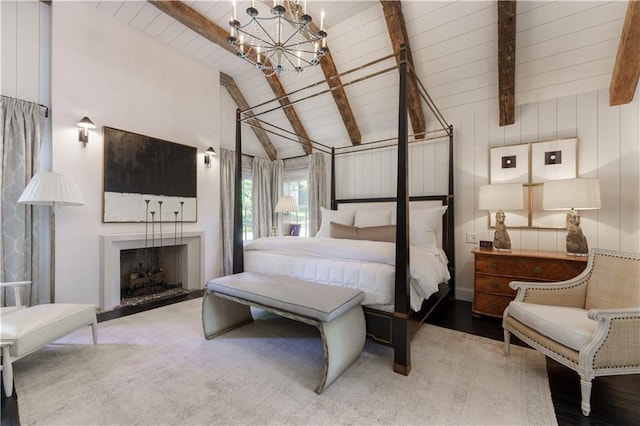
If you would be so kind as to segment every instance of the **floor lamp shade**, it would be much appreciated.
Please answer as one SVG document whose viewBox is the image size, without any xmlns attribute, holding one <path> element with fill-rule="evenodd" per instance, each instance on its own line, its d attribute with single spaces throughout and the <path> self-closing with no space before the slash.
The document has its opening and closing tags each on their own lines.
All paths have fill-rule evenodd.
<svg viewBox="0 0 640 426">
<path fill-rule="evenodd" d="M 506 216 L 503 210 L 520 210 L 524 209 L 524 194 L 522 184 L 494 184 L 490 185 L 484 185 L 479 188 L 478 206 L 480 210 L 496 211 L 496 222 L 493 246 L 498 250 L 511 250 L 511 244 L 505 223 Z"/>
<path fill-rule="evenodd" d="M 18 200 L 18 203 L 45 206 L 51 206 L 51 253 L 50 302 L 55 303 L 55 210 L 57 206 L 77 206 L 84 205 L 84 201 L 81 193 L 75 182 L 70 178 L 55 172 L 37 172 L 32 178 Z"/>
<path fill-rule="evenodd" d="M 77 206 L 84 205 L 84 201 L 81 193 L 75 182 L 70 178 L 55 172 L 37 172 L 32 178 L 17 202 L 25 204 L 50 206 L 57 205 L 66 205 Z"/>
<path fill-rule="evenodd" d="M 577 210 L 599 209 L 601 205 L 599 181 L 597 178 L 578 178 L 552 181 L 545 182 L 543 188 L 543 198 L 542 202 L 544 210 L 568 210 L 566 222 L 567 227 L 566 248 L 566 253 L 580 256 L 584 256 L 588 255 L 588 244 L 580 226 L 580 217 Z"/>
</svg>

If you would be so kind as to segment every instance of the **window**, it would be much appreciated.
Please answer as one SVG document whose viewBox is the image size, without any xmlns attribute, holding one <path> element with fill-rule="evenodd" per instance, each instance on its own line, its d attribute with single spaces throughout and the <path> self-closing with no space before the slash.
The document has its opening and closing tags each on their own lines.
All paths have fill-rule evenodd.
<svg viewBox="0 0 640 426">
<path fill-rule="evenodd" d="M 244 171 L 242 181 L 242 237 L 243 241 L 251 240 L 253 239 L 252 194 L 252 176 L 250 172 Z"/>
<path fill-rule="evenodd" d="M 291 223 L 297 223 L 301 225 L 299 236 L 309 236 L 308 201 L 308 187 L 307 172 L 302 173 L 287 173 L 284 178 L 284 194 L 292 196 L 296 198 L 299 207 L 299 211 L 291 214 L 288 221 Z"/>
</svg>

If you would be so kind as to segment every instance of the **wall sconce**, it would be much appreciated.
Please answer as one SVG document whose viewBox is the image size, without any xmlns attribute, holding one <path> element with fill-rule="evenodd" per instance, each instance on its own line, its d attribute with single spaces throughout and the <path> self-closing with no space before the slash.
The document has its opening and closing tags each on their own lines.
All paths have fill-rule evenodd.
<svg viewBox="0 0 640 426">
<path fill-rule="evenodd" d="M 94 123 L 87 117 L 85 115 L 77 124 L 79 128 L 79 140 L 83 145 L 86 149 L 86 145 L 88 142 L 88 129 L 95 129 L 96 127 Z"/>
<path fill-rule="evenodd" d="M 211 157 L 217 154 L 213 147 L 209 147 L 205 152 L 204 161 L 208 168 L 211 168 L 212 166 L 211 161 Z"/>
</svg>

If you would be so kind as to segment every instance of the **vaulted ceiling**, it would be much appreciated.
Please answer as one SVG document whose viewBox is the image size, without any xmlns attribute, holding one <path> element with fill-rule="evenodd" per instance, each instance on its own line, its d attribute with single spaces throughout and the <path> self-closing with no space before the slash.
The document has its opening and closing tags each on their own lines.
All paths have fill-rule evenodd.
<svg viewBox="0 0 640 426">
<path fill-rule="evenodd" d="M 640 7 L 627 7 L 627 2 L 565 2 L 521 1 L 504 3 L 501 12 L 495 1 L 454 2 L 442 1 L 308 1 L 308 13 L 317 19 L 324 9 L 329 52 L 322 65 L 297 74 L 284 73 L 268 77 L 235 55 L 226 41 L 231 1 L 188 0 L 182 1 L 128 1 L 90 2 L 105 13 L 193 58 L 221 71 L 221 84 L 241 110 L 320 81 L 327 94 L 264 115 L 266 120 L 299 136 L 301 144 L 293 149 L 289 141 L 254 128 L 255 138 L 271 159 L 309 152 L 307 138 L 332 146 L 347 146 L 394 135 L 397 110 L 397 75 L 385 74 L 358 85 L 339 87 L 338 80 L 331 77 L 397 51 L 401 43 L 408 43 L 416 74 L 440 109 L 445 111 L 485 102 L 499 104 L 501 125 L 513 123 L 514 105 L 575 93 L 611 86 L 613 104 L 633 95 L 640 71 Z M 420 111 L 421 103 L 409 96 L 411 128 L 417 137 L 436 126 Z M 250 3 L 238 1 L 238 10 L 244 10 Z M 295 1 L 285 1 L 286 6 L 295 7 Z M 282 98 L 279 103 L 284 104 L 294 99 Z M 394 65 L 391 58 L 384 66 Z"/>
</svg>

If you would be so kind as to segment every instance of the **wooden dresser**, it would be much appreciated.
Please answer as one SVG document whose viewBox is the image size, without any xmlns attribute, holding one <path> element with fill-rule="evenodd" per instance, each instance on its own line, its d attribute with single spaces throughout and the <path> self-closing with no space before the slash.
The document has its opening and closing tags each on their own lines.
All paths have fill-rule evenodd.
<svg viewBox="0 0 640 426">
<path fill-rule="evenodd" d="M 509 302 L 515 298 L 516 292 L 509 287 L 510 281 L 552 282 L 566 280 L 574 277 L 585 269 L 587 262 L 587 257 L 581 257 L 569 256 L 563 253 L 545 251 L 525 250 L 500 251 L 480 249 L 476 248 L 472 251 L 475 257 L 474 297 L 472 311 L 475 316 L 484 315 L 496 317 L 501 317 Z"/>
</svg>

